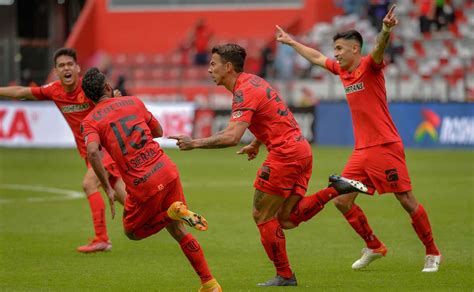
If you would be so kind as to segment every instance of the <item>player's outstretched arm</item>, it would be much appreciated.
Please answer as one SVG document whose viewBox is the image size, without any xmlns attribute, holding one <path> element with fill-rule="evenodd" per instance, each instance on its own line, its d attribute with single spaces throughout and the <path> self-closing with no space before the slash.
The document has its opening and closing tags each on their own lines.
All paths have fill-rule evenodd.
<svg viewBox="0 0 474 292">
<path fill-rule="evenodd" d="M 37 98 L 34 96 L 30 87 L 18 86 L 10 86 L 8 87 L 0 87 L 0 96 L 9 98 L 14 99 L 19 99 L 24 98 L 33 100 Z"/>
<path fill-rule="evenodd" d="M 377 38 L 375 46 L 371 53 L 372 57 L 377 64 L 379 64 L 383 61 L 384 57 L 384 53 L 389 41 L 390 37 L 390 33 L 393 28 L 398 24 L 398 20 L 394 12 L 396 5 L 392 5 L 386 16 L 384 17 L 383 21 L 383 25 L 382 29 Z"/>
<path fill-rule="evenodd" d="M 167 138 L 178 140 L 177 141 L 177 146 L 182 150 L 191 150 L 197 148 L 210 149 L 231 147 L 237 145 L 240 141 L 243 135 L 249 124 L 245 122 L 230 122 L 227 127 L 227 128 L 219 132 L 212 136 L 206 138 L 198 139 L 192 139 L 188 136 L 171 136 Z"/>
<path fill-rule="evenodd" d="M 96 142 L 91 142 L 87 144 L 87 158 L 95 172 L 108 196 L 111 209 L 112 219 L 115 217 L 115 207 L 114 203 L 115 199 L 115 190 L 111 186 L 108 180 L 108 176 L 106 171 L 102 163 L 102 157 L 101 152 L 99 148 L 99 144 Z"/>
<path fill-rule="evenodd" d="M 295 40 L 279 26 L 276 25 L 277 32 L 276 33 L 276 40 L 282 43 L 290 46 L 296 50 L 296 52 L 305 58 L 310 62 L 321 67 L 326 68 L 325 64 L 327 57 L 320 52 L 314 49 L 304 45 L 300 43 Z"/>
</svg>

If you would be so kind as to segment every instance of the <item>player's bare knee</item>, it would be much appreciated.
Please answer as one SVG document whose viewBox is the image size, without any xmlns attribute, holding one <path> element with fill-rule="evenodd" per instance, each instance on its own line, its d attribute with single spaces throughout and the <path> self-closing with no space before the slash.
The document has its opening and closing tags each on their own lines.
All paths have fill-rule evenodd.
<svg viewBox="0 0 474 292">
<path fill-rule="evenodd" d="M 279 218 L 279 222 L 282 229 L 292 229 L 296 227 L 296 225 L 288 219 L 284 220 L 280 220 Z"/>
<path fill-rule="evenodd" d="M 418 205 L 418 203 L 415 198 L 411 192 L 405 192 L 401 193 L 395 193 L 395 196 L 398 200 L 404 209 L 409 213 L 413 213 L 417 209 Z"/>
<path fill-rule="evenodd" d="M 189 233 L 185 227 L 181 222 L 173 222 L 169 224 L 168 225 L 166 228 L 170 235 L 178 242 L 179 242 Z"/>
<path fill-rule="evenodd" d="M 274 217 L 273 215 L 270 215 L 268 210 L 259 210 L 253 209 L 253 218 L 256 224 L 259 224 L 267 221 Z"/>
<path fill-rule="evenodd" d="M 333 203 L 338 210 L 344 213 L 350 210 L 351 207 L 353 202 L 351 201 L 353 200 L 345 199 L 344 196 L 340 196 L 333 199 Z"/>
<path fill-rule="evenodd" d="M 256 210 L 257 209 L 253 209 L 252 215 L 255 222 L 256 223 L 258 223 L 258 221 L 260 217 L 260 211 Z"/>
<path fill-rule="evenodd" d="M 98 191 L 96 184 L 91 180 L 87 178 L 84 178 L 82 182 L 82 187 L 84 191 L 87 195 L 89 195 Z"/>
</svg>

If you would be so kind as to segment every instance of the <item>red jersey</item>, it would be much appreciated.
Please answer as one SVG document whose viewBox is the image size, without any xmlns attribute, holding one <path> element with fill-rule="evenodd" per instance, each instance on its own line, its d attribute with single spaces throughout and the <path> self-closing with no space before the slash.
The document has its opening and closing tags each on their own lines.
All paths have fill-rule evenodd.
<svg viewBox="0 0 474 292">
<path fill-rule="evenodd" d="M 339 76 L 344 86 L 349 107 L 351 111 L 352 117 L 355 141 L 355 149 L 359 149 L 382 144 L 401 141 L 399 134 L 389 112 L 387 103 L 384 74 L 382 70 L 385 66 L 384 61 L 380 64 L 375 63 L 371 55 L 361 57 L 360 65 L 352 72 L 342 69 L 339 64 L 332 60 L 326 59 L 326 68 L 334 74 Z"/>
<path fill-rule="evenodd" d="M 155 118 L 145 107 L 142 101 L 132 95 L 127 97 L 112 98 L 99 102 L 96 106 L 82 122 L 83 135 L 86 143 L 96 142 L 103 146 L 112 157 L 116 163 L 127 188 L 127 192 L 142 202 L 154 195 L 170 182 L 178 177 L 178 171 L 176 167 L 159 146 L 158 142 L 154 141 L 149 125 L 155 124 L 159 125 Z"/>
<path fill-rule="evenodd" d="M 31 87 L 31 91 L 36 98 L 40 100 L 52 100 L 61 112 L 73 133 L 78 150 L 81 157 L 85 158 L 87 153 L 80 130 L 80 122 L 87 116 L 94 106 L 93 102 L 88 99 L 84 94 L 81 87 L 82 79 L 80 79 L 76 88 L 73 92 L 66 92 L 61 84 L 59 80 L 40 87 Z"/>
<path fill-rule="evenodd" d="M 301 130 L 292 113 L 276 91 L 263 79 L 252 74 L 242 73 L 238 76 L 233 92 L 233 97 L 232 110 L 230 122 L 240 121 L 249 123 L 249 129 L 258 140 L 266 145 L 269 154 L 269 158 L 280 160 L 296 160 L 308 157 L 312 155 L 311 148 L 309 144 L 302 134 Z"/>
</svg>

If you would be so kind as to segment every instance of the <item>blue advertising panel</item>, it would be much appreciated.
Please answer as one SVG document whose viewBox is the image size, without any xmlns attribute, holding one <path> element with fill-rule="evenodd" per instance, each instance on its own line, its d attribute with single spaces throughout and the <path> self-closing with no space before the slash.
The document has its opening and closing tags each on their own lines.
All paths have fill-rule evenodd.
<svg viewBox="0 0 474 292">
<path fill-rule="evenodd" d="M 474 104 L 466 103 L 391 103 L 389 108 L 400 135 L 406 147 L 429 148 L 469 148 L 474 149 Z M 351 115 L 348 107 L 346 103 L 322 103 L 315 108 L 315 113 L 317 120 L 315 124 L 315 131 L 316 143 L 322 145 L 343 145 L 352 146 L 354 141 L 353 137 Z"/>
</svg>

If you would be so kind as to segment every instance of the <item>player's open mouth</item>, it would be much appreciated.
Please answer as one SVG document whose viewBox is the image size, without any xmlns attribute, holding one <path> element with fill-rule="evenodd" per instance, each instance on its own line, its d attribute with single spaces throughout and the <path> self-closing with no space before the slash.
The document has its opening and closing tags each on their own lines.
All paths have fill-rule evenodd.
<svg viewBox="0 0 474 292">
<path fill-rule="evenodd" d="M 72 79 L 72 74 L 71 73 L 68 73 L 64 74 L 64 77 L 65 81 L 71 81 Z"/>
</svg>

